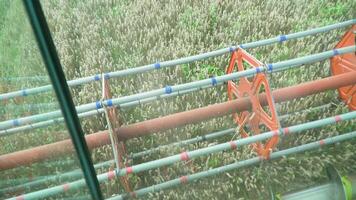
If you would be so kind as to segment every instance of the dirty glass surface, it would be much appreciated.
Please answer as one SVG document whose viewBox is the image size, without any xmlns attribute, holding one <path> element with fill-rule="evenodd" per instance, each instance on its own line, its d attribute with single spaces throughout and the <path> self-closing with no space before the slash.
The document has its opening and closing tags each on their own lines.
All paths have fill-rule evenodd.
<svg viewBox="0 0 356 200">
<path fill-rule="evenodd" d="M 0 1 L 0 94 L 0 119 L 2 126 L 0 132 L 0 199 L 16 197 L 28 199 L 28 195 L 33 199 L 55 199 L 90 198 L 86 184 L 79 190 L 69 190 L 68 182 L 79 180 L 83 175 L 76 154 L 72 151 L 62 156 L 53 156 L 53 150 L 44 148 L 41 154 L 34 151 L 28 152 L 45 145 L 66 140 L 70 141 L 64 145 L 58 145 L 57 151 L 71 145 L 70 136 L 65 125 L 61 119 L 61 114 L 55 118 L 42 117 L 38 120 L 34 119 L 30 122 L 23 119 L 59 110 L 57 99 L 53 91 L 32 30 L 21 0 L 15 1 Z M 30 88 L 43 87 L 49 88 L 47 92 L 32 94 Z M 58 186 L 57 190 L 67 191 L 62 193 L 53 193 L 53 186 Z"/>
</svg>

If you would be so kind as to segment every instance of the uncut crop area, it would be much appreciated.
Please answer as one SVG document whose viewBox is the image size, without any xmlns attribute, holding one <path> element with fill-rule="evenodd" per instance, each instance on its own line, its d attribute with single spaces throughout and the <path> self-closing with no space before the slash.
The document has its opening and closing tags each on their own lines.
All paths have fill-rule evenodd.
<svg viewBox="0 0 356 200">
<path fill-rule="evenodd" d="M 181 0 L 140 0 L 134 1 L 124 0 L 90 1 L 71 0 L 41 1 L 67 81 L 105 72 L 111 72 L 202 53 L 222 48 L 323 26 L 356 18 L 356 0 L 337 1 L 317 0 L 242 1 L 206 0 L 196 1 Z M 356 141 L 348 141 L 338 144 L 326 146 L 321 149 L 298 154 L 246 168 L 239 169 L 170 189 L 147 195 L 144 199 L 268 199 L 271 190 L 278 194 L 300 189 L 328 180 L 324 168 L 330 163 L 342 174 L 356 173 Z M 47 76 L 35 39 L 21 1 L 0 0 L 0 77 Z M 192 63 L 109 80 L 112 97 L 120 97 L 173 85 L 194 81 L 224 74 L 230 58 L 230 53 L 218 57 Z M 125 125 L 227 101 L 227 89 L 225 84 L 187 94 L 158 100 L 119 111 L 120 123 Z M 132 188 L 138 189 L 186 175 L 218 167 L 255 156 L 255 152 L 247 146 L 234 151 L 227 151 L 157 169 L 130 175 L 129 180 Z M 349 27 L 304 38 L 246 50 L 263 63 L 273 63 L 333 49 Z M 285 127 L 332 116 L 350 111 L 339 98 L 336 90 L 276 104 L 278 115 L 293 114 L 281 121 L 281 126 Z M 128 153 L 137 152 L 231 127 L 236 128 L 233 117 L 229 115 L 125 141 Z M 61 123 L 0 138 L 0 155 L 5 154 L 70 138 L 65 125 Z M 330 59 L 270 75 L 269 82 L 273 90 L 331 76 L 330 63 Z M 74 164 L 34 164 L 0 172 L 0 180 L 16 179 L 64 173 L 79 167 L 76 154 L 71 154 L 43 162 L 74 160 Z M 276 148 L 280 150 L 356 130 L 355 119 L 312 130 L 281 140 Z M 29 111 L 25 109 L 11 111 L 10 107 L 28 104 L 57 102 L 53 91 L 36 95 L 0 102 L 0 121 L 51 111 L 57 108 Z M 177 154 L 185 150 L 192 150 L 230 141 L 233 136 L 229 135 L 220 138 L 180 147 L 167 147 L 153 154 L 128 161 L 133 165 Z M 76 105 L 94 102 L 102 97 L 101 81 L 74 87 L 70 90 Z M 80 119 L 85 133 L 89 134 L 108 129 L 104 114 Z M 0 82 L 0 93 L 49 84 L 48 80 L 34 82 Z M 94 164 L 113 159 L 111 146 L 107 145 L 91 151 Z M 118 179 L 100 185 L 105 198 L 125 192 Z M 62 183 L 58 180 L 40 187 L 34 187 L 15 193 L 0 194 L 0 199 L 57 185 Z M 58 199 L 83 196 L 89 190 L 85 189 L 50 197 L 47 199 Z M 325 104 L 330 105 L 327 109 L 307 112 L 302 111 Z M 107 167 L 97 169 L 98 174 L 108 171 Z"/>
</svg>

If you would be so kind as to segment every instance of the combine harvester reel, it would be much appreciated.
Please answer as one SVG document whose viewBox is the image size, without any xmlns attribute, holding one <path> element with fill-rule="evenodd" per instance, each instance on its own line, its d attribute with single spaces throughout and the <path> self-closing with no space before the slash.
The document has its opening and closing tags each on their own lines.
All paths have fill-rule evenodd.
<svg viewBox="0 0 356 200">
<path fill-rule="evenodd" d="M 229 64 L 226 73 L 230 74 L 237 71 L 243 71 L 251 67 L 256 69 L 257 74 L 252 78 L 243 77 L 236 81 L 228 81 L 227 85 L 228 99 L 231 101 L 236 99 L 248 97 L 251 103 L 252 107 L 251 111 L 244 111 L 233 113 L 233 118 L 238 127 L 237 126 L 237 131 L 242 138 L 249 137 L 251 133 L 254 135 L 262 133 L 260 129 L 261 124 L 267 127 L 271 131 L 275 131 L 275 136 L 267 140 L 263 143 L 259 142 L 251 144 L 252 147 L 262 159 L 269 159 L 270 153 L 274 150 L 278 143 L 279 139 L 278 132 L 283 132 L 284 134 L 288 134 L 288 129 L 281 130 L 280 124 L 277 113 L 274 100 L 268 81 L 268 72 L 272 72 L 273 66 L 269 65 L 265 65 L 240 47 L 232 52 Z M 331 71 L 333 76 L 356 71 L 356 53 L 349 53 L 340 55 L 336 49 L 355 45 L 356 25 L 353 25 L 351 29 L 345 33 L 345 34 L 338 44 L 334 47 L 334 56 L 330 58 Z M 356 85 L 351 85 L 338 88 L 339 96 L 349 108 L 351 111 L 356 109 Z M 260 103 L 261 87 L 262 89 L 264 97 L 264 106 Z M 263 73 L 260 72 L 260 66 L 266 67 Z M 246 131 L 248 126 L 251 131 Z"/>
<path fill-rule="evenodd" d="M 329 180 L 325 183 L 318 185 L 312 186 L 300 191 L 295 192 L 291 192 L 284 194 L 275 194 L 271 190 L 271 199 L 274 200 L 350 200 L 355 199 L 352 197 L 356 197 L 356 176 L 355 174 L 343 176 L 342 177 L 339 173 L 332 165 L 328 165 L 325 169 L 327 176 Z"/>
<path fill-rule="evenodd" d="M 322 146 L 350 140 L 356 138 L 356 130 L 294 147 L 277 151 L 278 143 L 282 137 L 289 135 L 304 134 L 303 131 L 322 127 L 344 121 L 356 119 L 356 49 L 355 42 L 356 20 L 350 20 L 345 22 L 315 29 L 249 43 L 170 61 L 166 61 L 120 71 L 98 74 L 67 82 L 70 87 L 102 80 L 102 97 L 99 101 L 78 105 L 76 109 L 79 117 L 87 117 L 104 113 L 108 130 L 101 131 L 85 135 L 86 144 L 90 150 L 106 145 L 111 145 L 115 159 L 93 165 L 95 169 L 104 168 L 110 170 L 103 173 L 97 173 L 97 179 L 99 183 L 107 182 L 119 177 L 124 193 L 110 198 L 111 200 L 138 197 L 226 172 L 232 170 L 255 165 L 263 161 L 281 158 L 290 155 L 320 148 Z M 109 78 L 121 77 L 198 61 L 221 55 L 231 53 L 231 57 L 225 75 L 213 77 L 188 83 L 176 85 L 122 97 L 113 98 L 110 91 Z M 228 101 L 169 115 L 127 125 L 121 125 L 119 117 L 119 107 L 122 114 L 123 109 L 164 98 L 181 95 L 203 89 L 219 85 L 227 83 Z M 128 175 L 135 174 L 167 166 L 224 151 L 235 150 L 244 145 L 250 145 L 257 156 L 215 168 L 180 177 L 154 185 L 148 186 L 140 189 L 132 188 L 129 182 Z M 329 31 L 353 25 L 333 50 L 275 63 L 265 64 L 248 53 L 247 49 L 273 44 Z M 287 127 L 281 127 L 280 121 L 283 116 L 278 116 L 276 104 L 326 91 L 338 89 L 339 95 L 343 102 L 348 105 L 350 112 L 326 118 Z M 219 131 L 177 142 L 160 146 L 134 153 L 126 152 L 125 141 L 131 139 L 227 115 L 232 115 L 234 128 Z M 8 188 L 0 188 L 0 195 L 6 194 L 11 200 L 26 199 L 40 199 L 80 189 L 87 186 L 79 169 L 56 175 L 51 175 Z M 69 154 L 74 152 L 72 140 L 63 140 L 23 150 L 0 155 L 0 171 L 11 169 Z M 330 59 L 332 76 L 325 78 L 283 88 L 279 88 L 272 91 L 268 79 L 269 74 L 324 60 Z M 6 136 L 51 125 L 64 121 L 59 110 L 0 122 L 0 137 Z M 175 146 L 179 147 L 224 136 L 233 135 L 236 131 L 241 138 L 223 143 L 180 153 L 173 155 L 142 163 L 128 163 L 126 160 L 149 155 L 156 153 L 163 148 Z M 7 93 L 0 95 L 0 100 L 6 101 L 12 98 L 37 94 L 50 91 L 50 85 Z M 79 180 L 61 183 L 59 185 L 25 193 L 29 189 L 45 185 L 51 181 L 60 180 L 64 182 L 68 177 Z"/>
<path fill-rule="evenodd" d="M 233 81 L 228 81 L 227 87 L 228 91 L 228 97 L 230 101 L 232 100 L 246 97 L 250 99 L 252 106 L 252 111 L 243 111 L 239 113 L 233 113 L 233 117 L 238 127 L 237 131 L 244 138 L 249 136 L 247 129 L 247 124 L 253 134 L 261 134 L 260 125 L 261 124 L 265 125 L 270 131 L 274 130 L 278 130 L 280 126 L 277 118 L 277 114 L 273 98 L 271 93 L 269 84 L 265 73 L 259 73 L 250 80 L 246 77 L 240 78 L 236 83 Z M 257 70 L 264 64 L 258 60 L 241 48 L 239 48 L 232 53 L 229 65 L 226 71 L 227 75 L 237 71 L 244 71 L 248 65 Z M 269 139 L 264 143 L 260 142 L 252 144 L 254 150 L 261 156 L 268 160 L 270 152 L 274 149 L 278 142 L 278 134 Z M 260 102 L 259 96 L 262 92 L 263 91 L 266 97 L 268 110 L 264 109 Z M 262 132 L 268 131 L 266 129 Z"/>
<path fill-rule="evenodd" d="M 337 55 L 333 57 L 330 59 L 331 65 L 331 71 L 333 76 L 336 76 L 342 74 L 356 71 L 356 53 L 352 54 L 353 53 L 348 53 L 350 54 Z M 350 85 L 352 86 L 347 86 L 339 88 L 338 90 L 340 98 L 344 101 L 345 104 L 347 104 L 350 110 L 356 110 L 356 85 Z M 356 41 L 356 25 L 353 25 L 351 29 L 347 32 L 345 34 L 341 40 L 335 47 L 335 49 L 344 47 L 349 46 L 355 45 Z M 334 53 L 337 54 L 337 52 Z"/>
<path fill-rule="evenodd" d="M 126 163 L 128 156 L 125 145 L 124 141 L 119 139 L 121 133 L 115 133 L 116 128 L 120 127 L 122 123 L 119 121 L 119 117 L 118 108 L 115 106 L 107 106 L 101 102 L 104 100 L 108 100 L 112 99 L 112 95 L 110 89 L 109 78 L 102 73 L 102 97 L 102 101 L 98 102 L 97 106 L 104 109 L 105 116 L 106 120 L 112 148 L 115 162 L 115 166 L 117 170 L 128 166 Z M 120 177 L 120 181 L 126 192 L 132 192 L 132 190 L 127 176 Z M 115 175 L 113 172 L 109 178 L 111 179 L 115 177 Z"/>
</svg>

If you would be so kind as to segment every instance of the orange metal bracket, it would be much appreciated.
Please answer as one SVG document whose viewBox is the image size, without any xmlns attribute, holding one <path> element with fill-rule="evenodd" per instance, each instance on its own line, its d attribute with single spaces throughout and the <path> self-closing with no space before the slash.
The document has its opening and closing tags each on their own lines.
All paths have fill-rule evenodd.
<svg viewBox="0 0 356 200">
<path fill-rule="evenodd" d="M 119 166 L 120 168 L 124 168 L 128 166 L 126 166 L 124 157 L 126 156 L 127 158 L 127 153 L 124 141 L 123 141 L 118 138 L 116 143 L 114 144 L 116 149 L 118 150 L 118 160 Z M 114 130 L 117 128 L 121 126 L 121 124 L 117 116 L 118 116 L 117 110 L 116 107 L 112 106 L 107 108 L 109 118 Z M 124 188 L 126 192 L 132 192 L 132 190 L 127 176 L 122 176 L 121 178 L 120 176 L 120 181 Z M 105 99 L 111 99 L 112 97 L 111 93 L 108 79 L 104 79 L 104 93 Z M 114 135 L 118 136 L 116 137 L 121 137 L 119 133 Z"/>
<path fill-rule="evenodd" d="M 337 55 L 336 55 L 330 59 L 331 65 L 331 70 L 333 76 L 354 71 L 356 71 L 356 53 L 347 53 L 349 54 Z M 340 98 L 347 104 L 350 110 L 356 110 L 356 85 L 349 85 L 351 86 L 347 86 L 339 88 L 338 90 Z M 340 48 L 355 45 L 356 25 L 353 25 L 351 29 L 347 32 L 346 32 L 341 40 L 335 47 L 336 48 Z"/>
<path fill-rule="evenodd" d="M 264 73 L 258 73 L 253 79 L 244 77 L 239 79 L 238 84 L 233 81 L 228 81 L 228 97 L 230 101 L 246 97 L 250 99 L 252 106 L 252 112 L 248 111 L 243 111 L 239 113 L 233 113 L 233 117 L 236 123 L 238 124 L 240 133 L 242 137 L 248 137 L 249 135 L 244 128 L 248 124 L 254 134 L 260 134 L 261 130 L 260 125 L 264 125 L 271 131 L 280 129 L 276 113 L 276 110 L 274 106 L 268 81 Z M 240 48 L 233 52 L 226 73 L 228 74 L 234 72 L 237 68 L 237 71 L 242 71 L 246 69 L 247 65 L 249 65 L 254 68 L 263 66 L 263 64 L 244 50 Z M 263 144 L 262 142 L 254 143 L 252 146 L 260 156 L 268 159 L 270 152 L 274 149 L 277 144 L 279 139 L 278 136 L 274 136 Z M 265 93 L 267 102 L 267 109 L 265 110 L 261 105 L 259 97 L 259 93 Z M 262 87 L 265 89 L 261 92 Z"/>
</svg>

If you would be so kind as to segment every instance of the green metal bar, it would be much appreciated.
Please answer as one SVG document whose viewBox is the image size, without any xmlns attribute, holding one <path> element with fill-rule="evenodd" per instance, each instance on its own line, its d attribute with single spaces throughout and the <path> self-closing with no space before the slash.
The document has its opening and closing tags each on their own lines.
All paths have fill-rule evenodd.
<svg viewBox="0 0 356 200">
<path fill-rule="evenodd" d="M 90 196 L 84 195 L 86 196 L 82 196 L 70 197 L 62 198 L 62 200 L 86 200 L 90 199 Z"/>
<path fill-rule="evenodd" d="M 61 174 L 48 176 L 41 179 L 37 179 L 30 182 L 25 183 L 11 187 L 5 188 L 1 190 L 0 189 L 0 194 L 12 193 L 18 191 L 23 191 L 30 190 L 34 187 L 38 187 L 40 185 L 47 184 L 45 183 L 57 181 L 61 182 L 75 180 L 83 177 L 83 174 L 80 169 L 76 169 L 72 171 L 71 171 Z M 108 167 L 114 163 L 114 160 L 111 160 L 96 164 L 95 164 L 93 168 L 98 169 L 102 167 Z"/>
<path fill-rule="evenodd" d="M 127 175 L 133 173 L 137 173 L 173 164 L 178 162 L 196 158 L 218 152 L 234 149 L 241 146 L 265 140 L 272 137 L 276 135 L 281 136 L 297 134 L 303 131 L 315 128 L 319 128 L 327 125 L 334 124 L 340 121 L 351 120 L 356 118 L 356 111 L 322 119 L 301 124 L 288 127 L 281 130 L 271 131 L 252 136 L 245 138 L 232 141 L 192 151 L 186 152 L 179 154 L 171 156 L 124 168 L 120 169 L 120 171 L 115 170 L 100 174 L 97 176 L 100 183 L 105 182 L 112 180 L 114 176 L 118 177 Z M 33 192 L 22 195 L 26 200 L 42 198 L 61 193 L 75 189 L 82 188 L 85 184 L 84 180 L 82 179 L 76 181 Z M 14 197 L 10 200 L 16 200 L 17 197 Z M 66 187 L 66 190 L 62 189 Z"/>
<path fill-rule="evenodd" d="M 54 102 L 50 103 L 46 103 L 30 104 L 25 104 L 7 105 L 3 106 L 1 109 L 6 110 L 11 110 L 15 109 L 22 110 L 34 110 L 51 109 L 56 108 L 58 107 L 58 103 Z"/>
<path fill-rule="evenodd" d="M 286 200 L 335 200 L 335 195 L 334 197 L 336 186 L 335 188 L 335 183 L 327 183 L 325 184 L 306 189 L 305 190 L 290 194 L 284 195 L 286 196 L 281 197 L 281 199 Z"/>
<path fill-rule="evenodd" d="M 183 184 L 190 183 L 196 181 L 200 179 L 209 177 L 244 167 L 255 165 L 263 161 L 269 161 L 259 158 L 261 157 L 256 157 L 245 160 L 236 162 L 231 164 L 201 172 L 192 174 L 154 185 L 144 188 L 138 190 L 128 194 L 120 195 L 112 197 L 107 200 L 121 200 L 126 199 L 132 197 L 140 197 L 147 194 L 156 192 L 176 186 Z M 356 131 L 328 138 L 303 145 L 298 146 L 275 152 L 271 154 L 270 160 L 276 159 L 287 156 L 291 154 L 295 154 L 315 149 L 320 148 L 324 145 L 328 145 L 353 139 L 355 139 L 356 135 Z"/>
<path fill-rule="evenodd" d="M 41 6 L 39 0 L 23 0 L 31 24 L 43 59 L 49 75 L 61 109 L 75 149 L 77 153 L 86 181 L 93 199 L 103 199 L 98 180 L 95 172 L 87 145 L 85 141 L 84 134 L 78 117 L 76 111 L 64 73 L 57 54 L 55 46 L 53 41 Z"/>
<path fill-rule="evenodd" d="M 18 81 L 27 82 L 29 81 L 34 82 L 45 82 L 49 81 L 48 78 L 48 76 L 23 76 L 21 77 L 2 77 L 0 78 L 0 82 L 20 82 Z"/>
<path fill-rule="evenodd" d="M 328 165 L 324 168 L 326 169 L 326 173 L 329 179 L 328 181 L 321 184 L 315 185 L 305 189 L 295 192 L 295 191 L 282 194 L 278 194 L 274 195 L 273 192 L 271 194 L 272 200 L 337 200 L 353 200 L 352 196 L 356 197 L 353 194 L 352 188 L 356 181 L 356 177 L 354 174 L 346 176 L 341 176 L 339 172 L 331 165 Z M 353 193 L 356 194 L 356 191 Z"/>
<path fill-rule="evenodd" d="M 41 180 L 45 179 L 51 176 L 54 176 L 51 174 L 49 175 L 42 175 L 26 177 L 20 177 L 4 180 L 0 180 L 0 193 L 1 195 L 2 191 L 4 188 L 5 187 L 11 186 L 12 187 L 16 187 L 20 184 Z M 33 164 L 36 166 L 48 168 L 56 166 L 57 167 L 58 166 L 62 167 L 68 165 L 73 166 L 73 164 L 77 161 L 73 160 L 53 160 L 55 161 L 51 161 Z"/>
<path fill-rule="evenodd" d="M 8 189 L 19 186 L 17 185 L 22 183 L 31 181 L 32 182 L 39 180 L 43 180 L 47 178 L 49 176 L 35 176 L 37 177 L 23 178 L 17 178 L 5 180 L 1 180 L 0 183 L 0 187 L 10 187 L 8 188 L 4 188 L 5 190 Z M 4 189 L 1 189 L 0 192 L 0 194 L 4 193 L 1 191 Z"/>
</svg>

